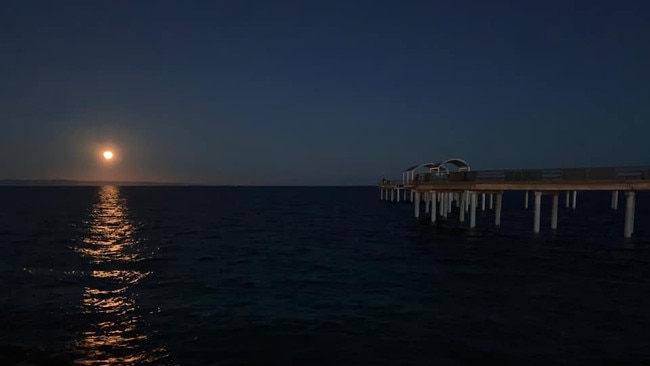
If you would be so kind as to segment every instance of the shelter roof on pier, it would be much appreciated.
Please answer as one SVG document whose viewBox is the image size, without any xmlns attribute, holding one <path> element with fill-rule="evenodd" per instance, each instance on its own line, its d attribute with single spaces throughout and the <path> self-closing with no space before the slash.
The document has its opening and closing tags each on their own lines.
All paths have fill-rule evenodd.
<svg viewBox="0 0 650 366">
<path fill-rule="evenodd" d="M 404 172 L 411 172 L 417 170 L 421 168 L 425 168 L 431 170 L 440 170 L 441 167 L 447 170 L 445 165 L 449 164 L 453 165 L 460 171 L 466 171 L 470 170 L 469 164 L 465 160 L 454 158 L 443 161 L 435 163 L 428 163 L 417 165 L 412 166 L 404 170 Z"/>
<path fill-rule="evenodd" d="M 461 159 L 453 158 L 455 159 L 449 159 L 445 161 L 436 163 L 432 166 L 429 168 L 434 169 L 438 169 L 443 166 L 447 164 L 451 164 L 455 166 L 461 171 L 466 170 L 470 170 L 470 168 L 469 164 L 465 161 Z"/>
<path fill-rule="evenodd" d="M 436 165 L 436 163 L 424 163 L 426 164 L 417 165 L 410 167 L 404 171 L 407 172 L 408 172 L 416 170 L 420 168 L 426 168 L 430 169 L 435 167 Z"/>
</svg>

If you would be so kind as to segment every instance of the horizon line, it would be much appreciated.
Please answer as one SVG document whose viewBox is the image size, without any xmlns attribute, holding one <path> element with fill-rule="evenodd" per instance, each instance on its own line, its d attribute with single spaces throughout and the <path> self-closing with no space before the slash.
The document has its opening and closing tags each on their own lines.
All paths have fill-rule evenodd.
<svg viewBox="0 0 650 366">
<path fill-rule="evenodd" d="M 326 185 L 304 184 L 234 184 L 212 183 L 167 182 L 145 181 L 127 181 L 93 180 L 57 179 L 0 179 L 0 186 L 105 186 L 109 185 L 124 186 L 180 186 L 203 187 L 374 187 L 376 184 L 338 184 Z"/>
</svg>

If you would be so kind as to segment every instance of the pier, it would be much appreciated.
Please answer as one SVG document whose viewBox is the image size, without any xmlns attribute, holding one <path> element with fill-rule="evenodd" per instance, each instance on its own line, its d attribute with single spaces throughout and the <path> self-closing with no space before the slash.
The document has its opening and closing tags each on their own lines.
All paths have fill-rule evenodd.
<svg viewBox="0 0 650 366">
<path fill-rule="evenodd" d="M 579 191 L 611 191 L 610 209 L 618 210 L 619 196 L 623 196 L 625 203 L 623 237 L 630 238 L 634 231 L 636 192 L 650 190 L 650 167 L 614 167 L 498 170 L 472 171 L 468 163 L 461 159 L 451 159 L 437 163 L 427 163 L 410 167 L 402 172 L 401 181 L 383 179 L 379 184 L 380 199 L 395 202 L 405 201 L 413 203 L 415 217 L 420 218 L 423 205 L 425 215 L 429 215 L 431 223 L 446 219 L 453 214 L 457 214 L 459 224 L 464 225 L 466 216 L 470 216 L 468 226 L 471 230 L 476 227 L 476 210 L 486 211 L 486 207 L 494 211 L 494 225 L 500 227 L 503 196 L 504 191 L 521 191 L 524 198 L 524 207 L 529 209 L 529 201 L 532 196 L 534 212 L 532 225 L 534 233 L 540 233 L 541 211 L 541 195 L 552 195 L 551 230 L 557 230 L 560 200 L 563 196 L 565 207 L 575 209 Z"/>
</svg>

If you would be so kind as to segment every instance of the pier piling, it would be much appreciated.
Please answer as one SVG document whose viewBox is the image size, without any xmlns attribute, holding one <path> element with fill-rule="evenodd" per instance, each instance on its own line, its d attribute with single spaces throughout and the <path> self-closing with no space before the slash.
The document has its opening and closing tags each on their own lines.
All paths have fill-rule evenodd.
<svg viewBox="0 0 650 366">
<path fill-rule="evenodd" d="M 495 226 L 500 228 L 501 224 L 501 218 L 502 198 L 502 193 L 498 193 L 496 197 L 495 219 Z"/>
<path fill-rule="evenodd" d="M 565 203 L 565 207 L 568 208 L 570 207 L 570 191 L 566 191 Z"/>
<path fill-rule="evenodd" d="M 572 202 L 572 209 L 574 210 L 576 209 L 577 195 L 577 191 L 575 190 L 573 191 Z"/>
<path fill-rule="evenodd" d="M 525 209 L 528 209 L 529 205 L 529 193 L 527 189 L 525 192 L 525 203 L 524 205 Z"/>
<path fill-rule="evenodd" d="M 616 190 L 612 192 L 612 196 L 611 207 L 613 210 L 617 210 L 618 206 L 618 190 Z"/>
<path fill-rule="evenodd" d="M 541 206 L 541 198 L 542 192 L 536 191 L 534 193 L 534 233 L 539 233 L 540 231 Z"/>
<path fill-rule="evenodd" d="M 465 214 L 466 200 L 466 196 L 465 192 L 463 192 L 459 194 L 460 198 L 459 217 L 459 222 L 463 223 L 465 220 Z"/>
<path fill-rule="evenodd" d="M 470 220 L 470 228 L 472 229 L 476 227 L 476 219 L 477 199 L 477 194 L 476 192 L 472 192 L 470 193 L 471 197 Z"/>
<path fill-rule="evenodd" d="M 487 194 L 483 193 L 481 195 L 481 211 L 485 211 L 486 207 L 486 195 Z"/>
<path fill-rule="evenodd" d="M 552 197 L 552 208 L 551 225 L 551 229 L 553 230 L 557 230 L 558 216 L 559 197 L 559 193 L 554 193 Z"/>
<path fill-rule="evenodd" d="M 434 223 L 436 222 L 437 218 L 437 214 L 436 210 L 437 206 L 436 198 L 437 194 L 435 191 L 432 191 L 431 194 L 432 197 L 431 202 L 431 222 Z"/>
<path fill-rule="evenodd" d="M 634 230 L 635 208 L 635 191 L 628 191 L 625 193 L 626 199 L 625 221 L 624 226 L 624 237 L 629 239 L 632 235 Z"/>
<path fill-rule="evenodd" d="M 430 199 L 430 193 L 428 192 L 424 192 L 425 210 L 425 214 L 428 214 L 430 210 L 430 203 L 432 202 Z"/>
<path fill-rule="evenodd" d="M 441 195 L 440 200 L 440 209 L 441 209 L 440 213 L 441 217 L 447 218 L 447 193 L 445 192 L 441 192 L 440 195 Z"/>
</svg>

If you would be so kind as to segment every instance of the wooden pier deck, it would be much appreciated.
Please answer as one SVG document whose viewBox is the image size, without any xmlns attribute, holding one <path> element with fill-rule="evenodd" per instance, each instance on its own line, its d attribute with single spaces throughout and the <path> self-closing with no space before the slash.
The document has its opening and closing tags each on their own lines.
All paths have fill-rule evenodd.
<svg viewBox="0 0 650 366">
<path fill-rule="evenodd" d="M 525 191 L 525 206 L 528 207 L 528 192 L 533 192 L 535 211 L 533 227 L 534 232 L 540 232 L 541 195 L 553 195 L 553 204 L 551 218 L 551 229 L 557 230 L 557 216 L 560 192 L 566 192 L 566 206 L 575 208 L 577 191 L 612 191 L 611 209 L 618 209 L 619 191 L 624 192 L 626 201 L 624 236 L 630 238 L 634 230 L 635 192 L 650 190 L 650 167 L 608 167 L 586 168 L 543 169 L 472 171 L 468 170 L 456 172 L 442 171 L 438 169 L 433 173 L 414 174 L 414 168 L 409 168 L 409 174 L 403 175 L 402 181 L 383 180 L 379 185 L 382 200 L 407 201 L 407 192 L 410 192 L 409 200 L 414 203 L 415 216 L 420 217 L 420 204 L 424 202 L 426 215 L 430 213 L 432 222 L 446 219 L 453 211 L 457 211 L 461 223 L 465 222 L 465 214 L 469 213 L 469 228 L 475 228 L 475 215 L 479 194 L 481 198 L 481 209 L 485 210 L 486 202 L 488 198 L 492 210 L 496 200 L 495 217 L 495 225 L 500 226 L 501 218 L 502 195 L 504 191 Z M 440 164 L 426 164 L 419 167 L 439 167 Z"/>
</svg>

